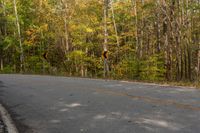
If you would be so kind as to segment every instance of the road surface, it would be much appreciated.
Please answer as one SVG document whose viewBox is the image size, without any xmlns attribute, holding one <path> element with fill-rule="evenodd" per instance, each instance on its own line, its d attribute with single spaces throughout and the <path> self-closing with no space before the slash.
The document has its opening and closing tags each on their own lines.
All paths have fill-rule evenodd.
<svg viewBox="0 0 200 133">
<path fill-rule="evenodd" d="M 18 75 L 6 75 L 0 74 L 0 101 L 8 110 L 16 123 L 17 127 L 21 133 L 200 133 L 200 90 L 195 89 L 167 86 L 162 86 L 150 84 L 135 83 L 131 83 L 120 81 L 107 81 L 91 79 L 72 78 L 64 77 L 42 76 Z"/>
</svg>

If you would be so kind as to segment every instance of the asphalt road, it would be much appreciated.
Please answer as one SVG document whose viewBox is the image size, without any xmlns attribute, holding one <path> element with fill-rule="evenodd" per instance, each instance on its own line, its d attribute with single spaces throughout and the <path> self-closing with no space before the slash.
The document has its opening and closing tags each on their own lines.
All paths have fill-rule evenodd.
<svg viewBox="0 0 200 133">
<path fill-rule="evenodd" d="M 0 102 L 3 103 L 11 114 L 16 123 L 20 133 L 200 133 L 200 90 L 194 89 L 166 86 L 162 86 L 149 84 L 135 83 L 129 83 L 121 81 L 109 81 L 74 78 L 61 77 L 43 76 L 13 75 L 0 75 Z"/>
</svg>

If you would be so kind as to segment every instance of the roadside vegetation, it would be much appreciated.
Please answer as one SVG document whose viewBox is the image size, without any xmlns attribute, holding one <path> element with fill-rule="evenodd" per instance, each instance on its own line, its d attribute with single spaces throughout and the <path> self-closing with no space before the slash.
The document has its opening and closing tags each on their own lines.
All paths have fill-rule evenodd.
<svg viewBox="0 0 200 133">
<path fill-rule="evenodd" d="M 74 76 L 97 78 L 102 78 L 104 74 L 104 64 L 102 56 L 103 49 L 108 49 L 109 78 L 114 79 L 121 79 L 164 83 L 169 82 L 184 85 L 198 86 L 200 79 L 200 0 L 0 0 L 0 73 L 13 73 L 44 74 Z"/>
</svg>

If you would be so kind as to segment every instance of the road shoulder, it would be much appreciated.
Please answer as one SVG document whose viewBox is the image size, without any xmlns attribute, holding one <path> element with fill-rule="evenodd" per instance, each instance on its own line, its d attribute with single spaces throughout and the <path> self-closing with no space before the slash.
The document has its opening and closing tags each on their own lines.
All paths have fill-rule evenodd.
<svg viewBox="0 0 200 133">
<path fill-rule="evenodd" d="M 3 131 L 5 132 L 2 131 L 2 133 L 14 133 L 19 133 L 14 123 L 6 109 L 0 104 L 0 121 L 2 121 L 2 130 L 5 130 Z M 0 133 L 1 133 L 1 128 L 0 129 Z M 5 128 L 6 126 L 6 130 Z M 0 125 L 1 126 L 1 123 Z"/>
</svg>

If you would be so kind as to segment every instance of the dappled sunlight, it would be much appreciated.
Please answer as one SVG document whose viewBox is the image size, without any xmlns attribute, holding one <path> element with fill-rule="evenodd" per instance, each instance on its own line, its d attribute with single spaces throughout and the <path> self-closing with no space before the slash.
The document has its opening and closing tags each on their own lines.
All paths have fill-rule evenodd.
<svg viewBox="0 0 200 133">
<path fill-rule="evenodd" d="M 176 131 L 181 129 L 183 127 L 180 125 L 175 123 L 169 122 L 163 120 L 153 119 L 148 119 L 142 118 L 144 119 L 140 119 L 139 122 L 136 123 L 143 124 L 148 124 L 149 125 L 158 127 L 163 128 L 168 128 L 168 129 Z"/>
<path fill-rule="evenodd" d="M 124 85 L 121 84 L 113 84 L 109 85 L 105 85 L 108 87 L 120 87 Z"/>
<path fill-rule="evenodd" d="M 65 104 L 65 106 L 71 108 L 83 106 L 79 103 L 72 103 L 70 104 Z"/>
<path fill-rule="evenodd" d="M 128 115 L 123 115 L 121 119 L 126 120 L 131 120 L 131 117 L 127 116 Z"/>
<path fill-rule="evenodd" d="M 50 120 L 49 122 L 54 124 L 61 123 L 61 120 Z"/>
<path fill-rule="evenodd" d="M 181 92 L 194 92 L 198 90 L 193 89 L 188 89 L 178 88 L 180 89 L 175 89 L 176 91 Z"/>
<path fill-rule="evenodd" d="M 70 110 L 68 108 L 64 108 L 58 111 L 62 112 L 66 112 Z"/>
<path fill-rule="evenodd" d="M 93 119 L 98 120 L 105 119 L 106 117 L 106 115 L 97 115 L 93 117 L 95 118 Z"/>
<path fill-rule="evenodd" d="M 111 112 L 112 115 L 120 116 L 122 114 L 119 112 Z"/>
<path fill-rule="evenodd" d="M 120 112 L 110 112 L 112 113 L 104 114 L 99 114 L 94 116 L 93 119 L 98 120 L 110 120 L 108 121 L 113 120 L 123 120 L 127 121 L 131 120 L 131 117 L 127 115 L 123 114 Z"/>
<path fill-rule="evenodd" d="M 143 119 L 143 123 L 154 125 L 164 127 L 168 127 L 169 125 L 166 121 L 158 120 L 157 120 Z"/>
</svg>

